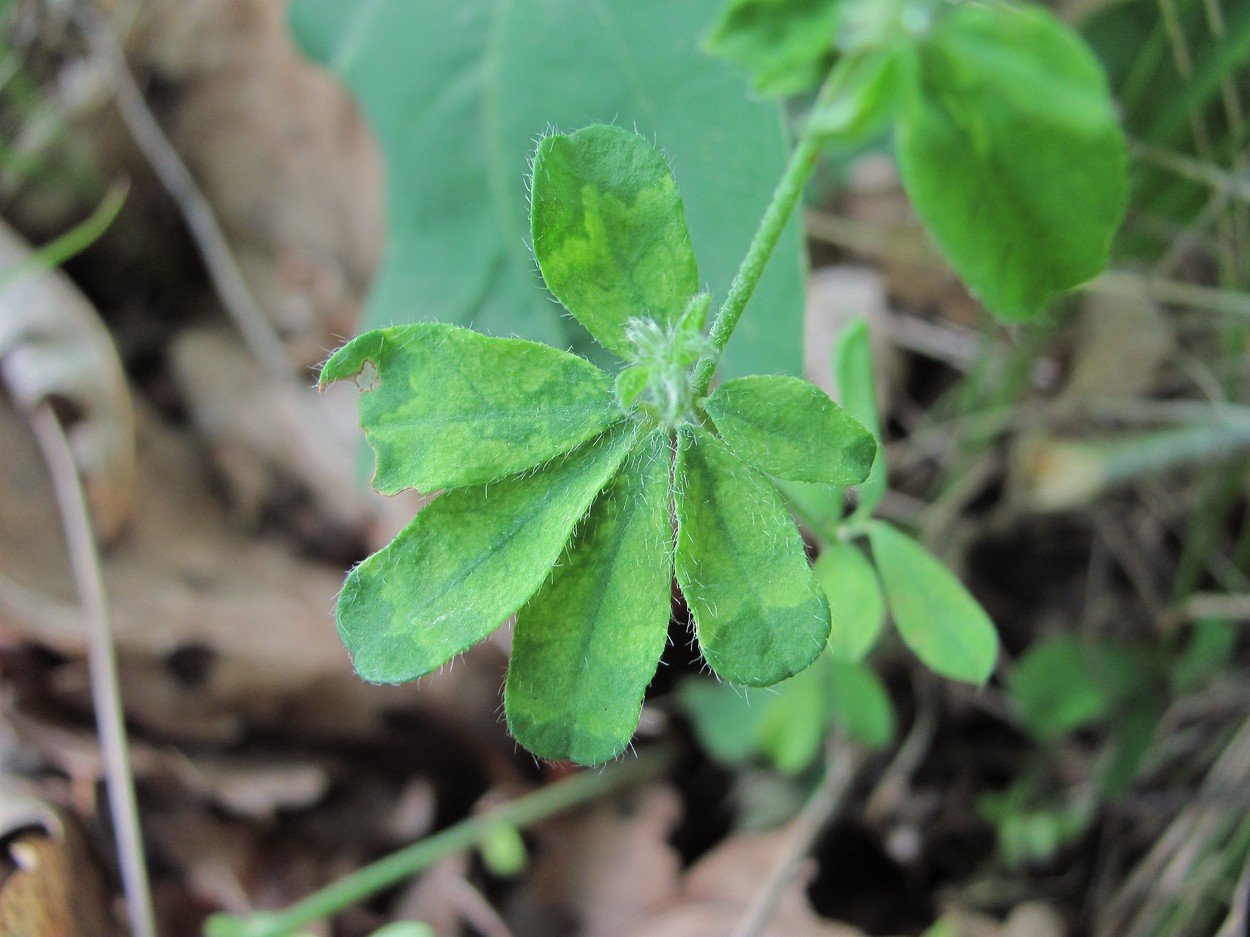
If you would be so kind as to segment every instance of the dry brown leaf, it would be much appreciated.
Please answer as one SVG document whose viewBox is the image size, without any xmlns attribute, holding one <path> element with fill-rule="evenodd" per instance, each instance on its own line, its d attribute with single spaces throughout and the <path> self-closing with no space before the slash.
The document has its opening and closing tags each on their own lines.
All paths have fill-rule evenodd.
<svg viewBox="0 0 1250 937">
<path fill-rule="evenodd" d="M 355 455 L 359 447 L 354 388 L 346 388 L 352 394 L 319 394 L 290 380 L 287 375 L 267 372 L 227 328 L 188 328 L 178 335 L 170 352 L 170 365 L 196 429 L 207 444 L 214 464 L 227 483 L 231 509 L 251 526 L 258 526 L 264 514 L 292 490 L 306 494 L 307 507 L 287 495 L 282 523 L 322 555 L 350 560 L 359 547 L 371 505 L 359 483 Z"/>
<path fill-rule="evenodd" d="M 1130 399 L 1147 395 L 1153 389 L 1161 368 L 1174 348 L 1173 334 L 1169 322 L 1157 305 L 1150 301 L 1143 287 L 1137 296 L 1091 294 L 1084 298 L 1073 347 L 1074 355 L 1066 381 L 1057 402 L 1068 405 L 1110 399 Z"/>
<path fill-rule="evenodd" d="M 686 875 L 674 902 L 637 929 L 629 932 L 634 937 L 728 937 L 760 885 L 786 848 L 788 833 L 781 831 L 733 836 L 697 862 Z M 812 909 L 803 891 L 806 876 L 800 874 L 783 893 L 774 915 L 761 933 L 763 937 L 866 937 L 859 929 L 820 918 Z"/>
<path fill-rule="evenodd" d="M 107 907 L 101 872 L 73 822 L 53 808 L 6 783 L 0 789 L 0 840 L 6 844 L 0 850 L 0 933 L 6 937 L 106 937 L 116 931 Z"/>
<path fill-rule="evenodd" d="M 315 364 L 331 345 L 355 332 L 361 305 L 382 249 L 383 175 L 379 151 L 346 91 L 331 75 L 300 57 L 285 24 L 285 3 L 280 0 L 242 0 L 225 4 L 212 0 L 148 0 L 127 40 L 127 54 L 139 72 L 154 72 L 178 88 L 178 102 L 165 129 L 212 205 L 248 284 L 301 363 Z"/>
<path fill-rule="evenodd" d="M 581 937 L 618 937 L 635 932 L 645 920 L 676 899 L 680 860 L 666 840 L 680 818 L 680 802 L 675 792 L 666 786 L 655 784 L 641 787 L 578 812 L 554 819 L 536 832 L 535 858 L 527 889 L 514 902 L 507 916 L 517 936 L 551 934 L 553 919 L 576 923 Z"/>
<path fill-rule="evenodd" d="M 0 287 L 0 380 L 10 399 L 27 414 L 46 399 L 57 401 L 67 413 L 67 436 L 83 481 L 97 537 L 106 543 L 116 537 L 130 514 L 134 496 L 135 455 L 134 416 L 129 390 L 112 339 L 90 303 L 59 269 L 28 273 Z M 7 225 L 0 222 L 0 276 L 26 262 L 32 251 Z"/>
</svg>

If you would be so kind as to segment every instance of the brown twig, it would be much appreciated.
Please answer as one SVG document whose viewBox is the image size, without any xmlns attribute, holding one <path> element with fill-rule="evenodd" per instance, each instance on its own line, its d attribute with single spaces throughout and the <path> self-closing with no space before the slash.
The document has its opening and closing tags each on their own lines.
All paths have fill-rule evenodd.
<svg viewBox="0 0 1250 937">
<path fill-rule="evenodd" d="M 863 754 L 858 747 L 841 741 L 836 735 L 831 738 L 826 751 L 826 774 L 791 825 L 785 847 L 754 894 L 732 932 L 730 937 L 759 937 L 774 914 L 804 857 L 808 855 L 820 834 L 841 811 L 852 784 L 863 761 Z"/>
<path fill-rule="evenodd" d="M 106 68 L 114 83 L 114 96 L 123 119 L 135 142 L 178 207 L 199 250 L 220 300 L 256 358 L 275 373 L 283 373 L 290 367 L 284 345 L 262 310 L 241 272 L 210 204 L 150 111 L 128 67 L 119 43 L 108 23 L 98 13 L 82 12 L 79 21 L 93 56 Z"/>
<path fill-rule="evenodd" d="M 155 928 L 136 803 L 104 588 L 87 506 L 70 446 L 50 403 L 44 401 L 31 413 L 31 424 L 48 467 L 57 500 L 85 626 L 91 689 L 106 776 L 108 797 L 116 838 L 127 908 L 134 937 L 155 937 Z"/>
</svg>

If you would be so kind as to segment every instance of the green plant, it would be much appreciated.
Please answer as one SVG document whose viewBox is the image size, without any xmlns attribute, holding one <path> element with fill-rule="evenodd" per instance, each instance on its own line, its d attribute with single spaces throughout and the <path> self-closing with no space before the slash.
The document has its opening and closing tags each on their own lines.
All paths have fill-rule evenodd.
<svg viewBox="0 0 1250 937">
<path fill-rule="evenodd" d="M 495 338 L 446 324 L 416 324 L 364 333 L 326 363 L 322 383 L 367 373 L 360 418 L 379 461 L 374 483 L 381 491 L 444 491 L 394 542 L 350 572 L 337 606 L 340 633 L 365 679 L 398 683 L 434 670 L 518 615 L 504 704 L 513 735 L 538 755 L 594 763 L 612 758 L 627 746 L 666 637 L 674 575 L 688 604 L 702 653 L 713 670 L 731 683 L 763 687 L 791 677 L 822 655 L 835 620 L 833 650 L 853 663 L 867 651 L 879 626 L 840 604 L 848 590 L 873 595 L 879 576 L 900 634 L 930 668 L 952 678 L 981 683 L 992 670 L 997 644 L 990 620 L 950 574 L 908 538 L 870 515 L 884 491 L 884 466 L 870 476 L 876 449 L 866 340 L 855 335 L 843 345 L 844 394 L 853 417 L 804 380 L 773 375 L 741 376 L 710 390 L 714 373 L 824 146 L 857 138 L 865 125 L 894 122 L 907 186 L 939 242 L 995 311 L 1012 320 L 1036 315 L 1049 295 L 1097 272 L 1123 205 L 1123 148 L 1100 71 L 1078 39 L 1042 10 L 924 3 L 836 4 L 840 44 L 829 74 L 754 239 L 711 325 L 682 202 L 665 159 L 637 134 L 599 125 L 540 140 L 531 176 L 531 229 L 535 255 L 547 286 L 599 345 L 625 364 L 615 377 L 581 358 L 531 341 Z M 816 528 L 828 547 L 814 574 L 778 487 L 806 514 L 817 503 Z M 733 19 L 744 11 L 784 13 L 791 7 L 746 0 L 713 35 L 713 47 L 756 34 Z M 859 506 L 843 519 L 842 489 L 863 482 Z M 849 541 L 863 535 L 871 545 L 876 570 L 857 556 Z M 1063 107 L 1042 104 L 1057 80 Z M 881 738 L 880 719 L 865 734 Z"/>
</svg>

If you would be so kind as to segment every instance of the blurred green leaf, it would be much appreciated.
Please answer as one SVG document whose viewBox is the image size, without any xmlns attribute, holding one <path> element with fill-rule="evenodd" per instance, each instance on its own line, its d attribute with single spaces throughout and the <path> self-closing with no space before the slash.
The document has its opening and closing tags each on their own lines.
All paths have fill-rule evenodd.
<svg viewBox="0 0 1250 937">
<path fill-rule="evenodd" d="M 790 95 L 809 90 L 821 82 L 832 61 L 838 0 L 731 0 L 706 37 L 705 46 L 709 53 L 737 65 L 751 74 L 755 88 L 764 94 L 776 96 Z"/>
<path fill-rule="evenodd" d="M 867 323 L 862 319 L 855 319 L 840 332 L 835 342 L 833 353 L 833 373 L 839 401 L 846 411 L 879 440 L 881 435 L 881 422 L 877 404 L 874 365 Z M 856 517 L 870 517 L 883 498 L 888 486 L 887 468 L 884 448 L 880 444 L 869 477 L 858 487 L 858 500 L 855 512 Z"/>
<path fill-rule="evenodd" d="M 947 568 L 913 540 L 882 521 L 873 521 L 867 527 L 873 555 L 896 627 L 904 641 L 929 668 L 943 676 L 976 684 L 984 683 L 992 673 L 998 652 L 998 638 L 993 624 L 982 607 Z"/>
<path fill-rule="evenodd" d="M 815 574 L 829 602 L 831 614 L 829 649 L 834 656 L 849 661 L 862 660 L 876 643 L 884 624 L 885 604 L 878 578 L 872 564 L 859 548 L 848 542 L 835 540 L 822 550 L 814 565 Z"/>
<path fill-rule="evenodd" d="M 676 170 L 703 282 L 727 288 L 785 163 L 786 148 L 776 104 L 747 101 L 736 73 L 699 52 L 698 39 L 719 12 L 722 0 L 647 0 L 618 4 L 480 2 L 449 7 L 399 0 L 355 4 L 292 0 L 288 18 L 299 45 L 342 78 L 360 103 L 381 144 L 388 168 L 388 239 L 383 264 L 369 300 L 367 323 L 374 327 L 429 319 L 466 324 L 495 335 L 518 335 L 564 347 L 585 344 L 585 335 L 542 292 L 529 249 L 524 168 L 536 136 L 552 126 L 573 130 L 599 119 L 632 129 L 657 142 Z M 796 218 L 787 229 L 752 302 L 759 314 L 746 316 L 727 350 L 723 373 L 800 372 L 803 299 L 801 245 Z"/>
<path fill-rule="evenodd" d="M 1052 739 L 1100 720 L 1107 715 L 1111 702 L 1108 685 L 1099 679 L 1091 664 L 1091 654 L 1084 642 L 1074 635 L 1065 634 L 1034 644 L 1018 659 L 1007 680 L 1008 692 L 1025 725 L 1042 739 Z"/>
<path fill-rule="evenodd" d="M 1102 68 L 1083 41 L 1047 10 L 1034 6 L 995 4 L 948 4 L 907 62 L 897 126 L 897 151 L 902 178 L 918 215 L 961 277 L 997 316 L 1016 322 L 1037 317 L 1052 294 L 1075 287 L 1101 271 L 1126 205 L 1126 149 Z"/>
<path fill-rule="evenodd" d="M 830 718 L 849 735 L 870 748 L 883 748 L 892 741 L 895 731 L 894 711 L 887 689 L 875 672 L 861 663 L 831 657 L 828 662 L 828 710 Z"/>
</svg>

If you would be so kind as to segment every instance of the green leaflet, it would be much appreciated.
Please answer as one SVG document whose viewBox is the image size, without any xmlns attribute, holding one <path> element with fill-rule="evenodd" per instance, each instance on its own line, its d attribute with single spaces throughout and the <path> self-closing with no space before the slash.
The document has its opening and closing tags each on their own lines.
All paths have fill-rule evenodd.
<svg viewBox="0 0 1250 937">
<path fill-rule="evenodd" d="M 719 438 L 689 423 L 679 430 L 675 483 L 675 501 L 678 526 L 675 573 L 691 612 L 703 654 L 714 671 L 727 680 L 746 685 L 769 685 L 792 675 L 810 664 L 824 648 L 829 631 L 829 609 L 807 562 L 803 542 L 776 489 L 756 470 L 736 456 Z"/>
<path fill-rule="evenodd" d="M 867 324 L 863 319 L 856 319 L 839 333 L 833 352 L 833 373 L 839 399 L 845 411 L 876 437 L 881 436 L 881 427 L 877 404 L 873 356 Z M 869 517 L 882 500 L 888 486 L 887 465 L 883 450 L 879 445 L 871 472 L 859 487 L 855 517 Z"/>
<path fill-rule="evenodd" d="M 635 350 L 625 335 L 629 318 L 649 318 L 664 326 L 679 318 L 698 289 L 698 274 L 680 194 L 663 155 L 636 134 L 617 126 L 595 125 L 570 135 L 554 134 L 541 140 L 534 160 L 531 193 L 531 222 L 535 255 L 548 288 L 601 345 L 622 358 L 631 359 Z"/>
<path fill-rule="evenodd" d="M 321 384 L 354 376 L 369 362 L 376 368 L 375 386 L 360 396 L 360 421 L 378 458 L 373 487 L 386 494 L 411 487 L 424 492 L 494 481 L 534 466 L 577 446 L 621 417 L 609 375 L 583 359 L 551 347 L 518 339 L 490 338 L 469 330 L 443 324 L 419 324 L 366 332 L 336 352 L 321 371 Z"/>
<path fill-rule="evenodd" d="M 913 540 L 884 522 L 873 521 L 867 527 L 873 554 L 895 625 L 904 641 L 929 668 L 943 676 L 975 684 L 984 684 L 993 670 L 998 650 L 998 639 L 993 624 L 984 610 L 949 570 Z"/>
<path fill-rule="evenodd" d="M 704 282 L 729 284 L 786 161 L 786 134 L 775 103 L 747 99 L 738 74 L 699 51 L 697 39 L 719 13 L 724 0 L 633 0 L 627 3 L 587 3 L 577 0 L 518 3 L 502 0 L 447 5 L 406 0 L 372 0 L 366 3 L 290 0 L 288 19 L 297 43 L 344 82 L 366 115 L 386 160 L 386 254 L 369 297 L 366 319 L 371 327 L 433 319 L 469 325 L 493 335 L 514 335 L 592 351 L 583 331 L 537 286 L 528 235 L 524 165 L 533 152 L 535 135 L 547 127 L 574 129 L 608 120 L 658 141 L 681 171 L 682 197 Z M 798 218 L 789 225 L 753 300 L 770 315 L 745 318 L 726 354 L 723 373 L 801 373 L 803 274 Z"/>
<path fill-rule="evenodd" d="M 826 734 L 825 701 L 829 672 L 822 658 L 809 667 L 774 687 L 767 694 L 757 694 L 745 704 L 763 710 L 753 728 L 753 735 L 759 750 L 783 773 L 797 774 L 806 768 L 819 754 Z"/>
<path fill-rule="evenodd" d="M 831 614 L 831 629 L 828 644 L 833 655 L 841 659 L 852 661 L 862 660 L 872 648 L 880 634 L 884 623 L 885 606 L 879 581 L 871 563 L 858 547 L 844 541 L 834 540 L 819 555 L 814 565 L 815 574 L 829 602 Z"/>
<path fill-rule="evenodd" d="M 877 448 L 875 438 L 816 386 L 799 378 L 770 375 L 757 375 L 730 380 L 719 387 L 703 405 L 722 436 L 734 451 L 761 471 L 783 479 L 848 486 L 864 481 L 871 469 Z"/>
<path fill-rule="evenodd" d="M 617 470 L 632 445 L 636 425 L 626 423 L 533 474 L 513 477 L 482 488 L 456 488 L 433 501 L 395 540 L 352 570 L 339 596 L 336 613 L 340 636 L 352 655 L 357 672 L 366 680 L 387 683 L 407 681 L 428 673 L 487 636 L 534 594 L 563 549 L 575 524 Z"/>
<path fill-rule="evenodd" d="M 1007 682 L 1009 695 L 1025 726 L 1042 739 L 1053 739 L 1103 719 L 1114 701 L 1115 690 L 1099 671 L 1100 654 L 1092 644 L 1068 633 L 1034 644 L 1018 659 Z"/>
<path fill-rule="evenodd" d="M 528 750 L 541 757 L 596 765 L 615 757 L 627 746 L 638 721 L 643 694 L 652 678 L 665 643 L 671 613 L 672 541 L 670 514 L 670 444 L 668 434 L 654 431 L 638 444 L 611 485 L 599 497 L 552 577 L 518 614 L 505 692 L 505 706 L 510 732 Z"/>
<path fill-rule="evenodd" d="M 828 689 L 827 706 L 830 719 L 850 735 L 871 748 L 882 748 L 892 740 L 895 730 L 894 711 L 888 692 L 877 674 L 862 663 L 829 657 L 827 663 L 828 670 L 827 683 Z"/>
<path fill-rule="evenodd" d="M 832 57 L 838 0 L 732 0 L 707 36 L 704 45 L 709 53 L 750 71 L 757 91 L 779 97 L 809 90 L 818 84 L 828 70 Z"/>
<path fill-rule="evenodd" d="M 1075 286 L 1095 275 L 1103 266 L 1126 204 L 1126 149 L 1101 66 L 1081 40 L 1044 8 L 991 4 L 944 5 L 934 25 L 905 63 L 901 106 L 897 119 L 897 152 L 903 179 L 916 211 L 956 270 L 995 314 L 1011 321 L 1036 317 L 1052 294 Z"/>
</svg>

